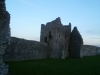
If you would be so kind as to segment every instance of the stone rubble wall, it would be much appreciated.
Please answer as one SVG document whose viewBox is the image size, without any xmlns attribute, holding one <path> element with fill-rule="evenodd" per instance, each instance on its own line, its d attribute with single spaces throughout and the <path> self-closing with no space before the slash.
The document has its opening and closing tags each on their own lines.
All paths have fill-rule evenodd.
<svg viewBox="0 0 100 75">
<path fill-rule="evenodd" d="M 35 59 L 39 59 L 48 58 L 48 47 L 44 45 L 39 42 L 35 41 L 27 40 L 14 37 L 11 37 L 10 44 L 6 49 L 5 51 L 4 58 L 5 61 L 13 61 L 26 60 Z M 81 55 L 84 56 L 93 56 L 100 55 L 100 47 L 93 46 L 89 45 L 83 45 L 81 49 Z"/>
<path fill-rule="evenodd" d="M 81 49 L 83 49 L 81 51 L 83 52 L 81 53 L 83 57 L 84 56 L 93 56 L 100 55 L 100 47 L 98 47 L 90 45 L 83 45 Z"/>
<path fill-rule="evenodd" d="M 10 45 L 6 48 L 4 56 L 4 60 L 7 61 L 12 61 L 25 60 L 34 59 L 38 59 L 47 58 L 47 50 L 48 50 L 46 46 L 45 46 L 39 42 L 36 41 L 26 40 L 14 37 L 11 37 Z"/>
<path fill-rule="evenodd" d="M 9 46 L 10 42 L 10 15 L 8 11 L 6 9 L 5 0 L 0 0 L 0 75 L 8 75 L 9 67 L 9 66 L 4 63 L 3 57 L 5 50 L 8 44 Z"/>
</svg>

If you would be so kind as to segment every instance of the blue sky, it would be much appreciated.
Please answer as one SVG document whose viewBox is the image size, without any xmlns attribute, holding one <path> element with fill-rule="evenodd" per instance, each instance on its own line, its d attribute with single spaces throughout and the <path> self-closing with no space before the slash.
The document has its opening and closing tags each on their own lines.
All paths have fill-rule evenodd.
<svg viewBox="0 0 100 75">
<path fill-rule="evenodd" d="M 10 27 L 11 29 L 11 36 L 16 36 L 14 37 L 22 38 L 30 40 L 35 40 L 39 41 L 40 39 L 40 32 L 41 24 L 46 24 L 46 23 L 51 21 L 58 17 L 60 17 L 63 25 L 68 25 L 70 21 L 72 25 L 72 30 L 74 26 L 77 26 L 78 29 L 83 38 L 84 42 L 84 44 L 88 44 L 93 45 L 100 46 L 100 0 L 6 0 L 6 6 L 7 12 L 8 10 L 11 15 Z"/>
</svg>

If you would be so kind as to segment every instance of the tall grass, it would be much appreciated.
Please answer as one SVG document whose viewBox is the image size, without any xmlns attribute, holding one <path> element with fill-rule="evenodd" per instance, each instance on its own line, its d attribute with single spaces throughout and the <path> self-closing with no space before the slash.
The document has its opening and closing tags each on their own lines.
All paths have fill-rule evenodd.
<svg viewBox="0 0 100 75">
<path fill-rule="evenodd" d="M 19 61 L 12 61 L 4 62 L 9 65 L 9 70 L 11 74 L 12 75 L 100 75 L 100 56 L 88 56 L 90 57 L 85 57 L 78 59 L 80 58 L 74 58 L 58 59 L 41 59 L 35 60 Z"/>
</svg>

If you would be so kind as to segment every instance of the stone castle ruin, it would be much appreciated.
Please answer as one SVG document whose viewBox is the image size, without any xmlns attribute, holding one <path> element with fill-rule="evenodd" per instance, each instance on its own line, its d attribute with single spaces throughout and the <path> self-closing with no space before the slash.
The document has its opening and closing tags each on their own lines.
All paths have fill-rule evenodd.
<svg viewBox="0 0 100 75">
<path fill-rule="evenodd" d="M 5 0 L 0 0 L 0 75 L 7 75 L 8 73 L 8 65 L 5 64 L 4 61 L 17 61 L 22 60 L 37 59 L 52 58 L 65 59 L 65 58 L 70 56 L 71 57 L 83 58 L 81 57 L 85 56 L 91 56 L 100 55 L 100 47 L 93 46 L 87 45 L 83 45 L 83 41 L 82 37 L 79 32 L 77 28 L 78 27 L 74 27 L 72 31 L 71 30 L 71 23 L 68 24 L 70 25 L 63 25 L 61 22 L 61 21 L 60 17 L 59 17 L 52 21 L 47 23 L 46 25 L 42 24 L 41 25 L 41 29 L 40 42 L 36 41 L 21 39 L 22 38 L 11 37 L 10 34 L 10 29 L 9 25 L 10 21 L 10 15 L 6 10 L 5 4 Z"/>
<path fill-rule="evenodd" d="M 91 56 L 100 55 L 100 47 L 93 46 L 87 45 L 83 45 L 83 41 L 82 37 L 79 32 L 77 28 L 78 27 L 74 27 L 72 31 L 71 30 L 71 23 L 68 24 L 70 25 L 63 25 L 61 22 L 60 17 L 59 17 L 54 20 L 50 22 L 46 23 L 46 25 L 42 24 L 41 25 L 40 42 L 36 41 L 28 40 L 23 39 L 14 37 L 10 37 L 10 45 L 6 47 L 4 56 L 4 60 L 7 61 L 17 61 L 22 60 L 37 59 L 52 58 L 65 59 L 67 57 L 71 57 L 82 58 L 84 56 Z"/>
<path fill-rule="evenodd" d="M 63 25 L 61 22 L 60 16 L 54 20 L 50 22 L 46 23 L 46 25 L 42 24 L 41 25 L 40 42 L 36 41 L 21 39 L 22 38 L 11 37 L 10 34 L 10 30 L 9 26 L 10 16 L 8 12 L 6 11 L 4 3 L 5 5 L 5 0 L 0 0 L 0 5 L 3 7 L 0 7 L 0 10 L 2 9 L 2 11 L 0 11 L 0 52 L 0 58 L 4 59 L 4 61 L 17 61 L 22 60 L 37 59 L 52 58 L 65 59 L 67 57 L 73 57 L 82 58 L 84 56 L 91 56 L 100 55 L 100 47 L 93 46 L 87 45 L 83 45 L 83 41 L 82 37 L 79 32 L 77 28 L 78 27 L 74 27 L 72 31 L 71 30 L 71 23 L 68 24 L 70 25 Z M 0 64 L 2 64 L 3 64 L 3 60 L 0 59 Z M 2 63 L 1 62 L 2 60 Z M 0 66 L 1 68 L 1 65 Z"/>
</svg>

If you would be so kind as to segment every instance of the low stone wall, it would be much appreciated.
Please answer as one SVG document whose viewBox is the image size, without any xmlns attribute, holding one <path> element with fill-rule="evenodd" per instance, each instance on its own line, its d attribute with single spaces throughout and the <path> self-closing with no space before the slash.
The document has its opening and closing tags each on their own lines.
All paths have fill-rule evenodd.
<svg viewBox="0 0 100 75">
<path fill-rule="evenodd" d="M 48 50 L 48 47 L 39 42 L 35 41 L 22 39 L 14 37 L 11 37 L 10 44 L 6 49 L 5 52 L 4 57 L 4 61 L 15 61 L 24 60 L 35 59 L 39 59 L 48 58 L 49 53 L 48 52 L 49 48 Z M 81 49 L 81 56 L 91 56 L 100 55 L 100 47 L 93 46 L 89 45 L 83 45 Z"/>
<path fill-rule="evenodd" d="M 10 45 L 6 48 L 4 56 L 4 60 L 7 61 L 12 61 L 25 60 L 34 59 L 38 59 L 47 58 L 47 50 L 48 50 L 46 46 L 45 46 L 39 42 L 36 41 L 26 40 L 14 37 L 11 37 Z"/>
<path fill-rule="evenodd" d="M 100 47 L 89 45 L 83 45 L 81 49 L 83 50 L 81 50 L 82 54 L 81 52 L 82 56 L 91 56 L 100 55 Z"/>
</svg>

